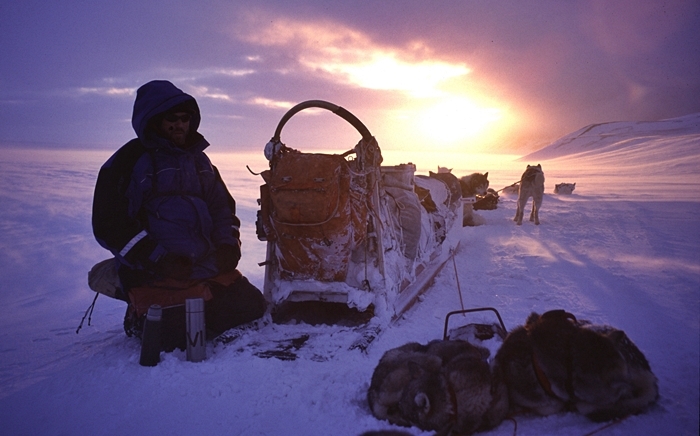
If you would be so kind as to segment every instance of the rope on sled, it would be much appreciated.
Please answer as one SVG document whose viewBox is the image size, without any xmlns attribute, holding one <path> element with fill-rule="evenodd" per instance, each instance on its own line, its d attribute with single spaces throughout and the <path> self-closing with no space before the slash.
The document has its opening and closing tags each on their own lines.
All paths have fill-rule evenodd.
<svg viewBox="0 0 700 436">
<path fill-rule="evenodd" d="M 462 293 L 458 275 L 455 258 L 455 253 L 453 252 L 451 258 L 452 256 L 452 260 L 455 273 L 457 287 L 461 308 L 463 312 L 465 309 L 464 307 Z"/>
<path fill-rule="evenodd" d="M 505 187 L 496 191 L 496 193 L 498 193 L 510 187 L 514 187 L 519 184 L 520 184 L 521 181 L 517 181 L 513 183 L 512 184 Z"/>
</svg>

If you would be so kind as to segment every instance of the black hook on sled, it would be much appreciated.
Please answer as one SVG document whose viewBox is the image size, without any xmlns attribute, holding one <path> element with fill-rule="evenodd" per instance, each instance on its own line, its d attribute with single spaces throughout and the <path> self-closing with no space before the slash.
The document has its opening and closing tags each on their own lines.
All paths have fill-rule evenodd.
<svg viewBox="0 0 700 436">
<path fill-rule="evenodd" d="M 449 318 L 454 315 L 461 314 L 483 311 L 493 311 L 496 315 L 499 321 L 500 325 L 503 330 L 504 334 L 508 331 L 499 313 L 495 308 L 489 307 L 485 307 L 481 308 L 466 309 L 455 311 L 450 312 L 446 315 L 445 320 L 443 338 L 445 341 L 448 337 L 448 332 Z"/>
</svg>

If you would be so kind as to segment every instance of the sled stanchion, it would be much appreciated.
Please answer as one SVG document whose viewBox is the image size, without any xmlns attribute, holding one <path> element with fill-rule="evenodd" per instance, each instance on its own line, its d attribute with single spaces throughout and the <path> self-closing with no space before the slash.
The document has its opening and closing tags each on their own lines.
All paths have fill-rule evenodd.
<svg viewBox="0 0 700 436">
<path fill-rule="evenodd" d="M 339 106 L 329 102 L 321 100 L 310 100 L 298 104 L 291 108 L 282 118 L 278 124 L 271 142 L 281 142 L 281 131 L 288 120 L 295 114 L 307 108 L 320 108 L 328 110 L 350 123 L 361 135 L 363 139 L 370 139 L 372 136 L 367 127 L 357 118 L 351 113 L 345 109 Z"/>
<path fill-rule="evenodd" d="M 449 312 L 446 316 L 445 319 L 443 338 L 445 341 L 448 337 L 449 318 L 454 315 L 463 314 L 482 311 L 491 311 L 495 313 L 499 321 L 501 327 L 504 333 L 507 333 L 507 330 L 503 321 L 499 313 L 495 308 L 489 307 L 479 308 L 467 309 Z"/>
</svg>

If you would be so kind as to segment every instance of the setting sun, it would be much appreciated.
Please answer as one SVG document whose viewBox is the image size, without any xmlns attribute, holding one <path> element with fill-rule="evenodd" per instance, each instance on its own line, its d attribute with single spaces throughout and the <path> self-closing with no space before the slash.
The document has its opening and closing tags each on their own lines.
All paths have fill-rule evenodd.
<svg viewBox="0 0 700 436">
<path fill-rule="evenodd" d="M 443 143 L 452 143 L 473 138 L 484 132 L 491 124 L 499 120 L 502 115 L 500 110 L 495 108 L 481 107 L 469 99 L 461 97 L 450 97 L 420 111 L 417 117 L 417 127 L 422 135 Z"/>
</svg>

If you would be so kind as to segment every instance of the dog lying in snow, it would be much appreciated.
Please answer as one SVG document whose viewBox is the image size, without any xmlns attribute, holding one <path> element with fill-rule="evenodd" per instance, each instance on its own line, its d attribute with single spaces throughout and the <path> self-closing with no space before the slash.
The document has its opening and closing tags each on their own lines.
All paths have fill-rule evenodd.
<svg viewBox="0 0 700 436">
<path fill-rule="evenodd" d="M 544 184 L 545 178 L 540 163 L 536 166 L 528 165 L 521 178 L 518 197 L 516 214 L 513 220 L 521 226 L 525 207 L 529 198 L 532 197 L 533 201 L 532 210 L 530 216 L 530 221 L 534 221 L 536 225 L 540 225 L 539 218 L 539 212 L 542 202 L 544 191 Z"/>
<path fill-rule="evenodd" d="M 533 313 L 529 316 L 524 326 L 518 327 L 509 333 L 495 357 L 495 372 L 500 374 L 508 386 L 511 412 L 526 410 L 542 415 L 548 415 L 564 411 L 578 411 L 594 421 L 605 421 L 643 412 L 658 399 L 657 381 L 645 357 L 632 341 L 622 331 L 609 326 L 592 325 L 584 321 L 578 321 L 573 315 L 562 310 L 553 310 L 540 315 Z"/>
<path fill-rule="evenodd" d="M 492 210 L 496 209 L 499 201 L 499 197 L 498 193 L 494 190 L 489 188 L 485 195 L 476 195 L 476 201 L 473 205 L 473 210 Z"/>
<path fill-rule="evenodd" d="M 425 345 L 410 343 L 386 352 L 380 360 L 373 374 L 368 394 L 368 401 L 373 414 L 378 418 L 403 426 L 416 426 L 424 430 L 434 430 L 442 434 L 466 434 L 495 427 L 503 420 L 508 410 L 508 398 L 506 386 L 501 380 L 493 377 L 487 359 L 490 351 L 461 340 L 436 340 Z"/>
<path fill-rule="evenodd" d="M 570 194 L 574 191 L 576 184 L 577 183 L 562 183 L 558 184 L 555 184 L 554 194 L 562 194 L 566 195 Z"/>
</svg>

